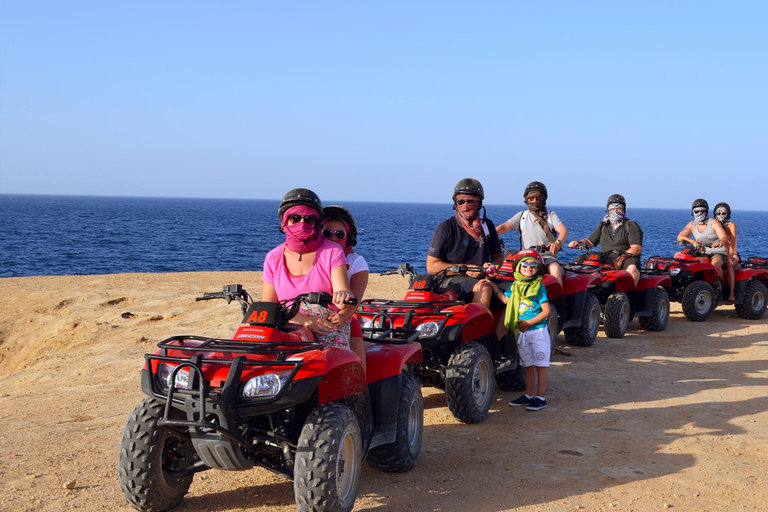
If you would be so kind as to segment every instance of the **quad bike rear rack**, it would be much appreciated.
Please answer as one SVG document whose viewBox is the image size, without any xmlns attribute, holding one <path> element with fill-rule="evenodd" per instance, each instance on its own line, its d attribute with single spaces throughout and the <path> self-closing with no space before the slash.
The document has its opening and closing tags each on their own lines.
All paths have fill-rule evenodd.
<svg viewBox="0 0 768 512">
<path fill-rule="evenodd" d="M 372 315 L 371 327 L 362 327 L 363 334 L 366 341 L 382 343 L 407 343 L 413 341 L 417 341 L 422 333 L 413 327 L 413 322 L 416 317 L 441 317 L 437 334 L 424 339 L 438 338 L 444 330 L 450 317 L 456 313 L 452 311 L 442 311 L 446 308 L 465 304 L 465 301 L 451 300 L 427 301 L 367 299 L 361 302 L 360 307 L 356 313 L 360 315 Z M 403 317 L 402 327 L 395 327 L 395 319 L 399 317 Z M 375 311 L 366 311 L 365 307 L 375 308 Z M 394 309 L 402 309 L 407 311 L 391 311 Z"/>
</svg>

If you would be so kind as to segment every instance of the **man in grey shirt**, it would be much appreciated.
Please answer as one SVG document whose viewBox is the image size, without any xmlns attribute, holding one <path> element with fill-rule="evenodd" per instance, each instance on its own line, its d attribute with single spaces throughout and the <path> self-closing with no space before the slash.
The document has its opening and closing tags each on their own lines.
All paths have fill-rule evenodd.
<svg viewBox="0 0 768 512">
<path fill-rule="evenodd" d="M 528 184 L 524 192 L 524 203 L 528 206 L 528 210 L 519 212 L 511 218 L 496 228 L 497 234 L 501 235 L 511 230 L 515 230 L 521 233 L 521 249 L 534 249 L 540 253 L 549 272 L 554 277 L 562 284 L 563 271 L 558 261 L 557 255 L 566 241 L 569 233 L 567 228 L 554 211 L 547 212 L 546 201 L 548 197 L 546 186 L 542 182 L 535 181 Z"/>
</svg>

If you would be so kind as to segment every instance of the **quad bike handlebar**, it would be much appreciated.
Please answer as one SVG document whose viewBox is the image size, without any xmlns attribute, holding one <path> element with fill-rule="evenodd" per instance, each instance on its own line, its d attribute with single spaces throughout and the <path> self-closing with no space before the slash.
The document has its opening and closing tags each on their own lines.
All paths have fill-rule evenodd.
<svg viewBox="0 0 768 512">
<path fill-rule="evenodd" d="M 320 305 L 327 308 L 333 301 L 333 296 L 327 292 L 310 292 L 308 293 L 300 294 L 293 298 L 285 300 L 279 302 L 281 309 L 284 309 L 283 319 L 288 320 L 292 318 L 298 313 L 301 302 Z M 202 297 L 195 298 L 196 301 L 216 299 L 225 299 L 229 305 L 234 299 L 240 303 L 243 314 L 247 311 L 250 306 L 255 302 L 248 292 L 239 284 L 234 284 L 230 285 L 225 285 L 222 292 L 205 292 Z M 359 301 L 355 298 L 345 300 L 343 304 L 356 305 Z"/>
</svg>

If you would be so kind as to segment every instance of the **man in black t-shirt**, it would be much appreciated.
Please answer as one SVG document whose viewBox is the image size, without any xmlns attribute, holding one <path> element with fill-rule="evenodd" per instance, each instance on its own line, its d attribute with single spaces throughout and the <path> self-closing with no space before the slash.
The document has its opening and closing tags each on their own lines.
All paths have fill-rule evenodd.
<svg viewBox="0 0 768 512">
<path fill-rule="evenodd" d="M 608 253 L 616 269 L 623 269 L 630 273 L 634 279 L 636 286 L 640 277 L 640 259 L 642 251 L 643 233 L 639 225 L 633 220 L 626 218 L 626 202 L 623 196 L 619 194 L 614 194 L 607 200 L 607 214 L 603 220 L 587 238 L 570 242 L 568 247 L 575 248 L 580 244 L 584 244 L 590 248 L 600 245 L 601 252 Z"/>
<path fill-rule="evenodd" d="M 478 180 L 466 178 L 459 181 L 454 189 L 453 200 L 456 214 L 437 226 L 430 244 L 427 259 L 427 271 L 433 274 L 453 265 L 462 264 L 487 268 L 491 265 L 499 266 L 503 261 L 502 249 L 494 224 L 485 217 L 482 202 L 484 198 L 483 188 Z M 484 273 L 476 272 L 465 275 L 450 275 L 440 283 L 443 288 L 456 291 L 460 299 L 470 302 L 477 302 L 489 307 L 494 291 L 484 280 Z M 484 216 L 479 215 L 482 207 Z"/>
</svg>

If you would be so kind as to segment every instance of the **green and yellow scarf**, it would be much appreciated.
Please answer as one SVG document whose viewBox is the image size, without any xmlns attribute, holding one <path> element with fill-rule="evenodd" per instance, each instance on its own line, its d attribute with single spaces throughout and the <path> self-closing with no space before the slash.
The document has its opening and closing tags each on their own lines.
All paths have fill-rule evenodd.
<svg viewBox="0 0 768 512">
<path fill-rule="evenodd" d="M 510 288 L 511 292 L 510 300 L 508 300 L 505 312 L 505 327 L 514 333 L 515 339 L 519 339 L 519 308 L 522 297 L 537 297 L 543 280 L 539 273 L 533 277 L 526 277 L 520 273 L 520 262 L 530 260 L 537 261 L 532 257 L 523 257 L 516 263 L 514 272 L 515 280 Z"/>
</svg>

